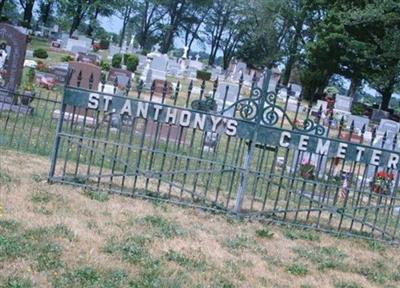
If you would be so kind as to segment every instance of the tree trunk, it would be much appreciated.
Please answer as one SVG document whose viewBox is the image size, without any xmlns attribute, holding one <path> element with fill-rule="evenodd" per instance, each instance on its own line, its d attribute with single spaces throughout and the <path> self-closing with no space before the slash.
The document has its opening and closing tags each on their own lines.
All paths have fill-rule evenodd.
<svg viewBox="0 0 400 288">
<path fill-rule="evenodd" d="M 296 62 L 297 58 L 298 45 L 299 41 L 301 38 L 301 32 L 303 28 L 303 22 L 305 21 L 299 21 L 296 26 L 296 30 L 295 35 L 292 42 L 291 43 L 289 49 L 289 57 L 285 67 L 285 71 L 283 76 L 282 83 L 285 86 L 287 86 L 290 80 L 290 78 L 293 66 Z"/>
<path fill-rule="evenodd" d="M 44 10 L 42 15 L 42 19 L 41 19 L 43 23 L 44 26 L 46 26 L 49 20 L 51 12 L 51 8 L 52 8 L 53 1 L 49 0 L 46 4 L 44 8 Z"/>
<path fill-rule="evenodd" d="M 389 106 L 390 102 L 393 92 L 393 88 L 388 88 L 381 92 L 382 96 L 382 100 L 381 107 L 382 110 L 387 111 L 389 110 Z"/>
<path fill-rule="evenodd" d="M 72 36 L 75 31 L 79 26 L 83 17 L 82 12 L 83 8 L 82 3 L 82 1 L 78 1 L 73 20 L 72 24 L 70 28 L 69 35 L 69 37 L 73 37 Z"/>
<path fill-rule="evenodd" d="M 164 42 L 163 40 L 161 48 L 161 53 L 165 54 L 166 53 L 168 52 L 172 44 L 173 37 L 173 33 L 174 33 L 173 29 L 168 29 L 168 30 L 164 38 Z"/>
<path fill-rule="evenodd" d="M 30 27 L 32 19 L 33 13 L 33 9 L 35 0 L 29 0 L 27 1 L 26 2 L 24 12 L 23 20 L 23 24 L 27 27 Z"/>
<path fill-rule="evenodd" d="M 2 13 L 6 0 L 1 0 L 0 3 L 0 16 L 3 16 Z"/>
<path fill-rule="evenodd" d="M 96 7 L 95 13 L 94 14 L 88 26 L 87 30 L 87 34 L 90 38 L 91 37 L 94 30 L 93 25 L 97 19 L 98 15 L 100 11 L 99 12 L 99 7 Z M 94 42 L 94 38 L 93 41 L 91 42 Z"/>
<path fill-rule="evenodd" d="M 131 7 L 126 7 L 126 10 L 124 15 L 123 26 L 121 32 L 119 43 L 119 47 L 121 48 L 122 47 L 125 36 L 126 31 L 126 27 L 130 17 L 131 11 Z"/>
<path fill-rule="evenodd" d="M 354 98 L 357 91 L 361 85 L 362 81 L 363 80 L 355 78 L 351 80 L 351 84 L 348 91 L 348 96 L 352 98 Z"/>
</svg>

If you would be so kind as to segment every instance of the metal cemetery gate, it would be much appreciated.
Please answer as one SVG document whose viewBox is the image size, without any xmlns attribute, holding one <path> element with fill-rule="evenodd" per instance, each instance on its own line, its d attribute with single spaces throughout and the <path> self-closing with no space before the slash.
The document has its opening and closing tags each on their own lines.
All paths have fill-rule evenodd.
<svg viewBox="0 0 400 288">
<path fill-rule="evenodd" d="M 346 131 L 343 119 L 335 128 L 332 114 L 326 119 L 322 119 L 320 110 L 313 120 L 309 106 L 304 112 L 300 100 L 294 104 L 287 98 L 280 101 L 275 90 L 268 92 L 271 73 L 266 73 L 262 90 L 253 85 L 249 96 L 241 96 L 241 86 L 236 96 L 236 101 L 228 101 L 231 96 L 227 88 L 224 95 L 217 95 L 217 82 L 208 94 L 203 81 L 199 98 L 192 95 L 190 86 L 186 97 L 181 97 L 178 86 L 171 98 L 166 97 L 167 84 L 165 84 L 161 97 L 157 97 L 154 86 L 146 93 L 140 82 L 137 97 L 131 98 L 69 87 L 65 89 L 51 162 L 49 180 L 77 185 L 90 189 L 103 190 L 126 195 L 162 199 L 173 202 L 249 216 L 268 216 L 274 220 L 314 227 L 323 230 L 354 234 L 364 237 L 379 237 L 396 243 L 399 239 L 399 153 L 383 148 L 389 135 L 384 135 L 381 147 L 364 146 L 363 130 L 356 144 L 353 140 L 355 132 L 353 127 Z M 393 140 L 393 148 L 397 147 L 397 135 Z"/>
</svg>

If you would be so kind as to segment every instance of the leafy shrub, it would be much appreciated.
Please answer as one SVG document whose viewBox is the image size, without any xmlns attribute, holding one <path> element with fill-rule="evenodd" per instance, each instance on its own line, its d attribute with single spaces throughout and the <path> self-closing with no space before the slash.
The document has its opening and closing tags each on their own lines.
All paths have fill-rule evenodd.
<svg viewBox="0 0 400 288">
<path fill-rule="evenodd" d="M 351 110 L 351 113 L 354 115 L 363 115 L 364 113 L 364 105 L 361 103 L 353 103 Z"/>
<path fill-rule="evenodd" d="M 110 68 L 110 63 L 106 61 L 104 61 L 102 60 L 100 64 L 101 68 L 101 70 L 105 71 L 109 71 L 111 67 Z"/>
<path fill-rule="evenodd" d="M 42 48 L 37 48 L 39 49 L 35 49 L 33 53 L 33 56 L 37 58 L 44 59 L 48 58 L 48 54 L 46 50 Z"/>
<path fill-rule="evenodd" d="M 24 79 L 24 83 L 23 87 L 25 91 L 33 91 L 34 89 L 33 85 L 35 80 L 35 69 L 31 68 L 27 68 L 25 71 Z"/>
<path fill-rule="evenodd" d="M 198 70 L 197 73 L 196 78 L 198 79 L 207 81 L 211 79 L 211 72 L 210 72 L 203 70 Z"/>
<path fill-rule="evenodd" d="M 121 58 L 123 58 L 122 54 L 115 54 L 112 59 L 112 64 L 111 62 L 112 67 L 117 68 L 121 68 L 122 61 L 123 59 Z"/>
<path fill-rule="evenodd" d="M 99 45 L 100 47 L 100 49 L 105 50 L 109 48 L 110 42 L 108 39 L 104 38 L 103 37 L 100 41 Z"/>
<path fill-rule="evenodd" d="M 62 57 L 61 60 L 63 62 L 69 62 L 74 60 L 74 58 L 70 55 L 66 55 Z"/>
<path fill-rule="evenodd" d="M 137 56 L 132 54 L 125 54 L 124 60 L 124 64 L 127 66 L 127 70 L 133 72 L 135 72 L 137 67 L 139 63 L 139 60 Z"/>
</svg>

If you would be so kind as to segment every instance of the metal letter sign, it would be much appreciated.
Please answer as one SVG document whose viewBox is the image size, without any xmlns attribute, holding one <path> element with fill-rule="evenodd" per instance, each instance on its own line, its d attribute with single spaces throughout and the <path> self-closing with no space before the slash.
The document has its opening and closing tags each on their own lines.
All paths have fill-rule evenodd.
<svg viewBox="0 0 400 288">
<path fill-rule="evenodd" d="M 227 87 L 225 95 L 216 96 L 218 82 L 214 83 L 213 90 L 206 94 L 206 83 L 202 82 L 199 98 L 191 93 L 194 83 L 190 83 L 187 95 L 182 97 L 179 82 L 172 98 L 167 98 L 165 88 L 162 96 L 156 99 L 154 85 L 150 91 L 144 91 L 142 82 L 137 87 L 137 98 L 70 87 L 65 89 L 52 156 L 49 177 L 52 181 L 73 184 L 89 189 L 103 190 L 126 195 L 160 199 L 171 202 L 221 211 L 232 212 L 238 215 L 270 217 L 274 220 L 338 233 L 362 235 L 367 238 L 380 237 L 388 241 L 398 241 L 400 210 L 398 195 L 400 163 L 400 156 L 397 135 L 390 139 L 388 134 L 383 135 L 382 145 L 373 145 L 364 140 L 365 126 L 360 135 L 355 135 L 352 124 L 349 131 L 344 129 L 344 119 L 339 120 L 339 126 L 333 127 L 333 114 L 322 122 L 320 114 L 312 118 L 309 108 L 302 107 L 301 100 L 297 100 L 297 109 L 288 111 L 289 94 L 285 101 L 277 98 L 277 91 L 269 91 L 271 72 L 264 74 L 263 88 L 256 87 L 255 82 L 247 95 L 242 89 L 242 78 L 235 101 L 227 101 L 229 92 Z"/>
</svg>

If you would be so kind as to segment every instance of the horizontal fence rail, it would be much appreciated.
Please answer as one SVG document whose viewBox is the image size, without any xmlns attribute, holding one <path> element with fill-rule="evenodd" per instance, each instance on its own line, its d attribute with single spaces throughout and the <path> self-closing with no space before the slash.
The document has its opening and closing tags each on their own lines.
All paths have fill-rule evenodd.
<svg viewBox="0 0 400 288">
<path fill-rule="evenodd" d="M 279 98 L 277 91 L 269 88 L 271 74 L 266 73 L 263 88 L 258 88 L 255 78 L 250 88 L 243 87 L 242 79 L 233 95 L 229 85 L 220 90 L 218 80 L 211 85 L 201 82 L 199 93 L 195 95 L 193 81 L 185 87 L 178 82 L 172 94 L 167 97 L 167 83 L 159 94 L 154 85 L 147 91 L 140 81 L 134 91 L 112 94 L 66 86 L 62 100 L 56 93 L 48 93 L 45 97 L 37 94 L 29 105 L 33 110 L 26 112 L 23 103 L 15 104 L 13 109 L 0 109 L 1 138 L 0 145 L 44 155 L 51 155 L 50 179 L 54 182 L 70 184 L 89 189 L 101 190 L 126 195 L 156 199 L 245 216 L 268 218 L 274 221 L 367 238 L 378 238 L 391 242 L 399 242 L 400 201 L 399 196 L 399 159 L 397 135 L 380 135 L 374 129 L 370 140 L 365 137 L 367 126 L 357 132 L 352 122 L 346 127 L 344 117 L 335 123 L 332 113 L 323 118 L 321 109 L 313 112 L 311 105 L 303 106 L 301 97 L 294 104 L 294 109 L 287 109 L 293 102 L 289 95 Z M 381 143 L 375 143 L 379 135 Z"/>
</svg>

